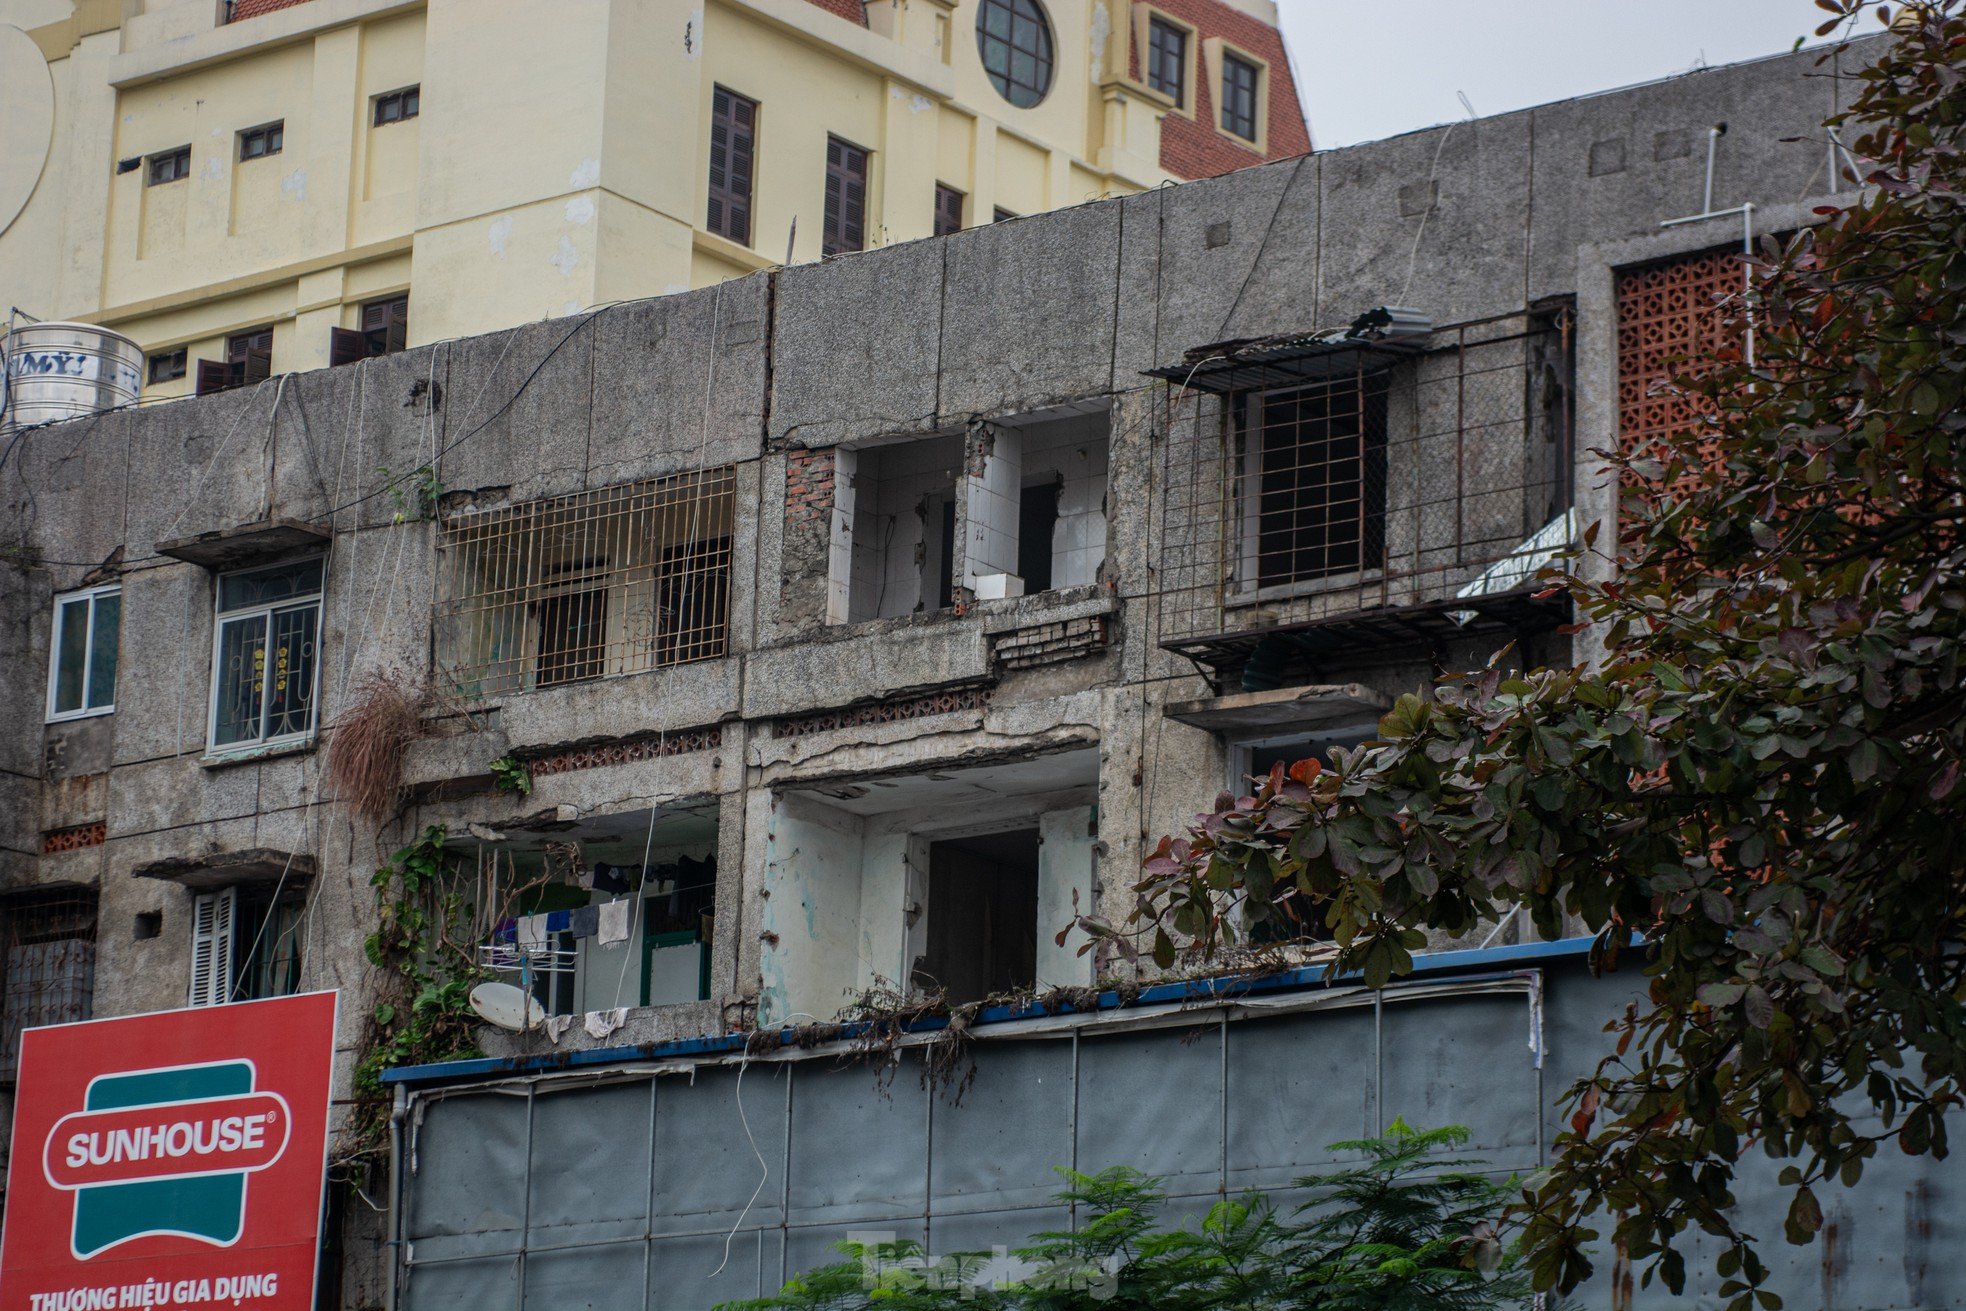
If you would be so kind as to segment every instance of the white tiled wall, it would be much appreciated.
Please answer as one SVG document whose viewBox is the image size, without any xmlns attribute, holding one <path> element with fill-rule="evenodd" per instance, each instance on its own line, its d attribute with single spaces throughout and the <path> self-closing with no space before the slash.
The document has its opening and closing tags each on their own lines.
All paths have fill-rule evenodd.
<svg viewBox="0 0 1966 1311">
<path fill-rule="evenodd" d="M 1106 537 L 1105 499 L 1108 473 L 1108 418 L 1103 413 L 1056 420 L 1022 429 L 1024 485 L 1062 479 L 1053 542 L 1053 588 L 1095 583 L 1105 555 Z"/>
<path fill-rule="evenodd" d="M 832 559 L 829 569 L 829 616 L 846 575 L 844 617 L 851 622 L 904 615 L 936 605 L 944 562 L 940 560 L 941 503 L 953 491 L 962 462 L 962 437 L 950 435 L 839 452 L 850 459 L 852 477 L 842 463 L 835 478 L 835 504 L 851 503 L 843 520 L 836 510 L 836 529 L 842 521 L 851 525 L 846 550 Z"/>
</svg>

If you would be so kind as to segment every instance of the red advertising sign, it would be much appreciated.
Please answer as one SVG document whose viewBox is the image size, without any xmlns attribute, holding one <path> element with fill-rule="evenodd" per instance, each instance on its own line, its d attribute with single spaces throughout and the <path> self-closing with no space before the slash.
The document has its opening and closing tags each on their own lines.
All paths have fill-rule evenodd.
<svg viewBox="0 0 1966 1311">
<path fill-rule="evenodd" d="M 94 1311 L 98 1308 L 225 1308 L 229 1311 L 305 1311 L 312 1307 L 323 1192 L 337 994 L 328 992 L 26 1030 L 22 1035 L 3 1235 L 0 1239 L 0 1311 Z"/>
</svg>

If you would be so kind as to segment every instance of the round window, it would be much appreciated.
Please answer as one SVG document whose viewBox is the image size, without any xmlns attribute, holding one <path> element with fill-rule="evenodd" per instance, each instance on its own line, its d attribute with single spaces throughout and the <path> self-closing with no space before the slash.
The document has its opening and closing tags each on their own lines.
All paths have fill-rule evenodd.
<svg viewBox="0 0 1966 1311">
<path fill-rule="evenodd" d="M 1013 105 L 1025 109 L 1039 103 L 1049 90 L 1053 72 L 1053 43 L 1050 25 L 1039 0 L 982 0 L 977 22 L 977 38 L 982 64 L 999 93 Z"/>
</svg>

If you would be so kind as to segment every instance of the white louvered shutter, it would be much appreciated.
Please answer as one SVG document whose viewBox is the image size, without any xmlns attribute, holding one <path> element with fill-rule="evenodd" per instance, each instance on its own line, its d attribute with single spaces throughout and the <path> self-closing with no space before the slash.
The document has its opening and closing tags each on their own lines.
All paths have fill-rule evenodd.
<svg viewBox="0 0 1966 1311">
<path fill-rule="evenodd" d="M 230 982 L 237 889 L 227 888 L 217 892 L 201 893 L 194 898 L 192 921 L 192 960 L 189 1006 L 203 1006 L 221 1004 L 228 1000 Z"/>
</svg>

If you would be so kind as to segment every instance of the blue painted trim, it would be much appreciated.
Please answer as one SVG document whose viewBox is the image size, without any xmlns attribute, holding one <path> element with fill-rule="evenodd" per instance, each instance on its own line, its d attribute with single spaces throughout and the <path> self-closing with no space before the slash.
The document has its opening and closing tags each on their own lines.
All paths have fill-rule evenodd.
<svg viewBox="0 0 1966 1311">
<path fill-rule="evenodd" d="M 396 1068 L 380 1075 L 382 1083 L 421 1087 L 647 1061 L 719 1057 L 743 1052 L 751 1035 L 731 1034 L 635 1045 L 559 1052 L 518 1057 L 472 1059 Z M 1094 1009 L 1100 1011 L 1225 997 L 1309 991 L 1358 980 L 1356 971 L 1327 980 L 1322 966 L 1309 966 L 1255 978 L 1232 976 L 1154 984 L 1125 1001 L 1111 989 L 1100 994 Z M 1407 978 L 1503 968 L 1578 958 L 1587 955 L 1594 938 L 1578 937 L 1563 940 L 1418 955 Z M 987 1007 L 976 1017 L 976 1024 L 1004 1023 L 1075 1011 L 1069 1006 L 1054 1012 L 1037 1005 Z M 934 1032 L 947 1026 L 946 1018 L 930 1017 L 909 1026 L 909 1032 Z M 843 1026 L 841 1038 L 858 1036 L 865 1024 Z M 792 1028 L 779 1031 L 778 1046 L 792 1046 Z"/>
</svg>

